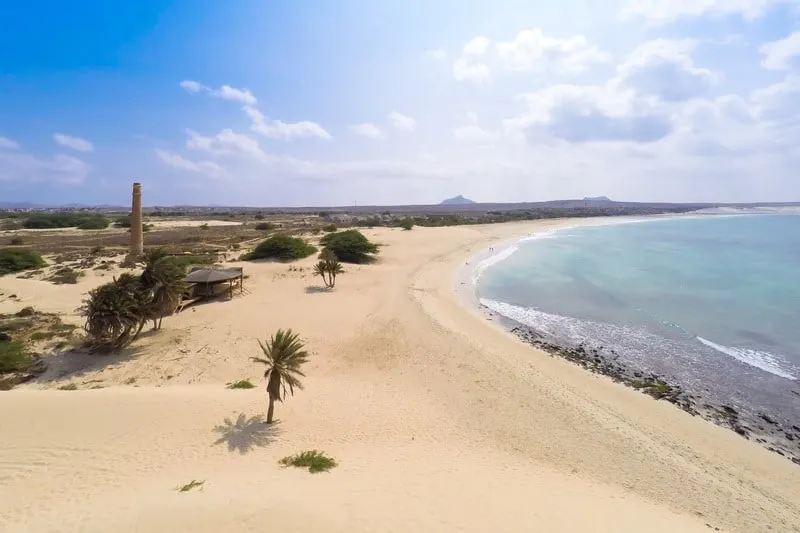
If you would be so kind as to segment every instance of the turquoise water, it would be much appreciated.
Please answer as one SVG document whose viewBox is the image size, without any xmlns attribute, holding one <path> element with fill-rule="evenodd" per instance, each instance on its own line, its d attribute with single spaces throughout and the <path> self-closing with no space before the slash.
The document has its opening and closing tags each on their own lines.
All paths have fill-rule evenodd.
<svg viewBox="0 0 800 533">
<path fill-rule="evenodd" d="M 713 390 L 732 392 L 743 400 L 772 403 L 795 385 L 800 377 L 800 215 L 754 215 L 677 218 L 567 229 L 519 242 L 483 263 L 477 291 L 483 305 L 565 344 L 587 342 L 617 351 L 630 364 L 649 371 L 665 373 L 688 384 L 707 388 L 711 379 L 720 385 Z"/>
</svg>

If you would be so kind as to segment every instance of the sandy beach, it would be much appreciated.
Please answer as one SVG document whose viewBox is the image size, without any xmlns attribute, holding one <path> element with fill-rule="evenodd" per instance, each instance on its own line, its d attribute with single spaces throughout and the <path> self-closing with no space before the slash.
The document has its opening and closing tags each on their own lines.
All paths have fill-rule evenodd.
<svg viewBox="0 0 800 533">
<path fill-rule="evenodd" d="M 198 305 L 165 320 L 162 332 L 146 335 L 127 352 L 116 356 L 56 356 L 42 380 L 0 394 L 0 532 L 199 532 L 280 530 L 302 532 L 446 531 L 615 532 L 800 532 L 800 468 L 738 435 L 526 345 L 464 302 L 456 276 L 479 251 L 519 236 L 586 221 L 546 220 L 523 223 L 433 228 L 363 230 L 370 239 L 383 245 L 376 265 L 347 265 L 333 292 L 318 291 L 321 281 L 311 273 L 314 257 L 292 264 L 232 263 L 245 268 L 244 293 L 230 300 Z M 257 417 L 266 411 L 262 368 L 248 359 L 259 354 L 258 343 L 279 328 L 293 328 L 306 342 L 311 353 L 304 389 L 276 408 L 277 423 L 269 428 Z M 65 322 L 81 323 L 76 311 L 83 294 L 115 273 L 92 271 L 75 285 L 58 286 L 42 281 L 0 277 L 0 292 L 17 298 L 0 298 L 0 313 L 14 313 L 26 306 L 63 315 Z M 324 450 L 340 463 L 332 472 L 315 475 L 278 466 L 279 458 L 307 449 Z M 255 390 L 226 390 L 225 384 L 245 377 L 259 383 Z M 174 489 L 192 480 L 204 480 L 203 489 L 184 493 Z M 71 382 L 80 390 L 56 390 Z"/>
</svg>

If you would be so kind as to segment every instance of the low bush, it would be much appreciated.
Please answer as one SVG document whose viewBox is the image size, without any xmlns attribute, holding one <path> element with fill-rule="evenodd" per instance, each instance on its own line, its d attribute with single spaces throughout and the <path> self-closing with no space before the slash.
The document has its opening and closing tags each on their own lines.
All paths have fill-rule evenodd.
<svg viewBox="0 0 800 533">
<path fill-rule="evenodd" d="M 413 228 L 414 224 L 412 220 L 407 218 L 404 218 L 406 219 L 401 220 L 398 225 L 405 231 L 409 231 Z"/>
<path fill-rule="evenodd" d="M 10 245 L 15 246 L 23 245 L 24 241 L 23 237 L 19 236 L 15 236 L 10 239 Z"/>
<path fill-rule="evenodd" d="M 77 271 L 68 267 L 63 267 L 55 271 L 47 280 L 55 284 L 77 284 L 80 277 L 84 276 L 83 271 Z"/>
<path fill-rule="evenodd" d="M 130 216 L 126 216 L 122 217 L 116 218 L 114 222 L 117 227 L 125 228 L 129 228 L 131 227 L 131 223 Z"/>
<path fill-rule="evenodd" d="M 335 224 L 327 224 L 329 225 L 325 225 L 322 229 L 327 233 L 337 232 L 338 228 Z"/>
<path fill-rule="evenodd" d="M 317 248 L 309 244 L 304 240 L 299 238 L 281 235 L 277 235 L 269 238 L 262 242 L 250 253 L 245 255 L 245 260 L 266 259 L 274 259 L 282 261 L 289 261 L 301 259 L 313 254 L 317 251 Z"/>
<path fill-rule="evenodd" d="M 22 341 L 18 340 L 6 340 L 0 342 L 0 373 L 15 372 L 25 371 L 31 365 L 32 357 Z"/>
<path fill-rule="evenodd" d="M 10 273 L 18 272 L 26 270 L 40 268 L 46 266 L 45 262 L 39 254 L 27 249 L 20 249 L 2 248 L 0 251 L 0 276 Z"/>
<path fill-rule="evenodd" d="M 95 230 L 104 229 L 108 227 L 110 223 L 106 217 L 99 215 L 95 215 L 93 216 L 89 216 L 80 221 L 77 225 L 77 229 L 86 230 Z"/>
<path fill-rule="evenodd" d="M 362 233 L 357 230 L 349 230 L 341 232 L 326 234 L 320 241 L 323 246 L 335 254 L 339 261 L 344 262 L 361 264 L 370 262 L 374 260 L 373 254 L 378 253 L 378 246 L 367 239 Z"/>
<path fill-rule="evenodd" d="M 233 382 L 226 384 L 226 389 L 251 389 L 256 387 L 252 382 L 246 379 L 245 380 L 241 380 Z"/>
<path fill-rule="evenodd" d="M 254 217 L 255 220 L 262 220 L 264 219 L 264 215 L 260 214 L 256 214 Z"/>
<path fill-rule="evenodd" d="M 326 472 L 337 466 L 337 462 L 332 458 L 327 456 L 322 452 L 315 450 L 305 451 L 295 455 L 285 457 L 279 461 L 279 464 L 285 467 L 291 466 L 301 468 L 308 468 L 310 473 Z"/>
<path fill-rule="evenodd" d="M 276 228 L 276 225 L 272 223 L 266 222 L 263 222 L 255 224 L 254 229 L 260 231 L 267 231 L 272 230 Z"/>
</svg>

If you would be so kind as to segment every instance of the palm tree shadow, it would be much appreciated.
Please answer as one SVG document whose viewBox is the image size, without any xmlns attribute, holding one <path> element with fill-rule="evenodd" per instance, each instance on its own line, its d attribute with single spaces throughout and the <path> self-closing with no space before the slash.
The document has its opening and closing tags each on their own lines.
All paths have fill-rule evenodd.
<svg viewBox="0 0 800 533">
<path fill-rule="evenodd" d="M 214 427 L 214 432 L 221 435 L 214 443 L 214 445 L 226 444 L 230 452 L 238 452 L 242 455 L 251 451 L 256 447 L 265 447 L 274 441 L 276 437 L 282 433 L 279 423 L 266 424 L 263 415 L 256 415 L 248 419 L 245 413 L 240 413 L 235 422 L 227 417 L 223 423 Z"/>
</svg>

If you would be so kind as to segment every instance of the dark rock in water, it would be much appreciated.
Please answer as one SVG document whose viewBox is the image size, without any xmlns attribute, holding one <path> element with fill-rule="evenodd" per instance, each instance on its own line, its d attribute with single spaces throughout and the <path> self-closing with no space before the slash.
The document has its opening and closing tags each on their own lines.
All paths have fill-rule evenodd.
<svg viewBox="0 0 800 533">
<path fill-rule="evenodd" d="M 787 432 L 786 434 L 785 432 L 785 438 L 793 442 L 795 437 L 791 434 Z"/>
<path fill-rule="evenodd" d="M 792 429 L 798 433 L 800 433 L 800 426 L 794 425 L 793 424 Z"/>
</svg>

